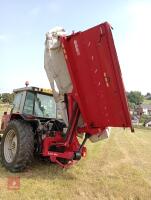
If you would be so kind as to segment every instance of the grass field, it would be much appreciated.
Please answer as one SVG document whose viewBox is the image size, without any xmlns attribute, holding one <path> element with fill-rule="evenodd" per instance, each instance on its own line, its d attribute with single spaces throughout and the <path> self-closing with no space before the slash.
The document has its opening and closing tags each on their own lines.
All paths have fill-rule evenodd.
<svg viewBox="0 0 151 200">
<path fill-rule="evenodd" d="M 111 137 L 107 140 L 102 141 L 95 144 L 88 142 L 87 146 L 88 150 L 88 154 L 87 158 L 81 160 L 78 164 L 67 170 L 62 169 L 56 165 L 43 162 L 39 162 L 35 161 L 31 167 L 26 172 L 17 174 L 12 174 L 7 171 L 0 165 L 0 200 L 20 200 L 37 199 L 44 200 L 66 200 L 70 199 L 75 200 L 92 200 L 98 199 L 101 200 L 142 200 L 151 199 L 151 132 L 148 130 L 136 129 L 136 133 L 132 133 L 128 130 L 118 129 L 112 129 Z M 16 191 L 7 190 L 7 179 L 11 176 L 20 176 L 20 189 Z"/>
<path fill-rule="evenodd" d="M 144 99 L 144 100 L 143 104 L 147 104 L 147 105 L 151 104 L 151 100 Z"/>
</svg>

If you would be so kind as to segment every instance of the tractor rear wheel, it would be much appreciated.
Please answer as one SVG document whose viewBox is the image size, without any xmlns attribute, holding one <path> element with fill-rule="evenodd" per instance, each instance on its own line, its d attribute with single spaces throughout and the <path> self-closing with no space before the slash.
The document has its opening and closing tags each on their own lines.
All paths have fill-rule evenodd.
<svg viewBox="0 0 151 200">
<path fill-rule="evenodd" d="M 32 128 L 27 122 L 20 120 L 14 120 L 10 121 L 6 129 L 2 138 L 1 145 L 1 149 L 2 163 L 5 167 L 7 169 L 12 172 L 20 172 L 24 170 L 27 166 L 28 165 L 32 162 L 33 158 L 34 146 L 34 135 L 32 129 Z"/>
</svg>

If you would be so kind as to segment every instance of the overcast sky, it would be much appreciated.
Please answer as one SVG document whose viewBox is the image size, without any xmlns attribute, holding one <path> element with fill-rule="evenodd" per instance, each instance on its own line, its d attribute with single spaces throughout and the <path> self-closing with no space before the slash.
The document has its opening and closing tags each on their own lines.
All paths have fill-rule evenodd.
<svg viewBox="0 0 151 200">
<path fill-rule="evenodd" d="M 70 35 L 72 30 L 81 31 L 98 24 L 107 21 L 114 27 L 113 34 L 117 51 L 125 85 L 126 91 L 134 90 L 138 90 L 144 93 L 151 92 L 151 9 L 151 0 L 108 0 L 104 1 L 100 0 L 74 0 L 76 1 L 67 0 L 0 0 L 0 92 L 11 92 L 15 88 L 24 86 L 24 82 L 28 80 L 30 85 L 49 88 L 49 83 L 46 76 L 43 65 L 44 61 L 43 57 L 44 53 L 44 46 L 45 34 L 47 31 L 55 26 L 63 26 Z"/>
</svg>

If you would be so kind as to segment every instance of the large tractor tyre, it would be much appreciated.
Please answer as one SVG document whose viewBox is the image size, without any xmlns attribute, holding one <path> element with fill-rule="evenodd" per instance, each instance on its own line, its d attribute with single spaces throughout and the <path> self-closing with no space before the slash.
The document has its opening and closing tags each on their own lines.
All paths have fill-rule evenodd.
<svg viewBox="0 0 151 200">
<path fill-rule="evenodd" d="M 20 120 L 14 120 L 10 121 L 6 129 L 2 138 L 1 147 L 1 155 L 2 163 L 5 167 L 7 169 L 12 172 L 20 172 L 24 170 L 27 166 L 28 165 L 32 162 L 33 158 L 34 146 L 34 134 L 32 130 L 32 128 L 27 122 Z"/>
</svg>

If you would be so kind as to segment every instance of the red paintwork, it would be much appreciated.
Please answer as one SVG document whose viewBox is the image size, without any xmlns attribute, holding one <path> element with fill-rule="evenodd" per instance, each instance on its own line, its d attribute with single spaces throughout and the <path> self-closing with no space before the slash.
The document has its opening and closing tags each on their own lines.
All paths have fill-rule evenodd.
<svg viewBox="0 0 151 200">
<path fill-rule="evenodd" d="M 74 152 L 77 152 L 79 150 L 80 146 L 80 145 L 76 136 L 75 134 L 72 141 L 73 142 L 69 145 L 68 146 L 64 139 L 59 135 L 61 134 L 60 132 L 56 132 L 56 136 L 54 137 L 45 137 L 45 139 L 43 141 L 43 150 L 42 155 L 45 157 L 49 157 L 51 161 L 57 163 L 62 167 L 67 168 L 71 165 L 77 162 L 78 161 L 73 160 L 74 154 Z M 63 146 L 64 148 L 63 152 L 52 151 L 48 150 L 50 149 L 48 148 L 52 146 L 55 146 L 59 149 L 61 149 Z M 65 159 L 70 161 L 66 164 L 61 163 L 58 159 L 59 158 L 63 158 Z M 84 158 L 86 155 L 86 149 L 84 146 L 81 151 L 81 154 Z"/>
<path fill-rule="evenodd" d="M 61 38 L 61 41 L 68 68 L 73 85 L 74 94 L 73 95 L 79 107 L 86 126 L 89 129 L 98 128 L 102 129 L 108 126 L 115 127 L 132 127 L 130 116 L 123 83 L 119 64 L 113 40 L 110 26 L 108 23 L 104 23 L 97 26 L 87 30 L 83 32 L 79 32 L 70 36 Z M 92 130 L 91 134 L 95 134 Z"/>
<path fill-rule="evenodd" d="M 73 160 L 75 151 L 76 152 L 79 151 L 80 145 L 80 144 L 77 138 L 77 134 L 76 130 L 80 112 L 77 104 L 74 104 L 73 99 L 71 95 L 69 95 L 68 100 L 69 101 L 69 98 L 71 102 L 69 102 L 70 114 L 69 123 L 70 124 L 67 132 L 67 136 L 64 140 L 61 136 L 61 133 L 57 131 L 55 137 L 48 137 L 47 135 L 43 141 L 43 150 L 42 155 L 48 157 L 50 157 L 50 161 L 58 163 L 61 166 L 65 168 L 69 167 L 69 166 L 78 161 Z M 58 150 L 54 151 L 50 151 L 49 148 L 53 146 L 57 147 L 55 148 L 62 150 L 60 149 L 64 148 L 63 152 L 58 152 Z M 83 157 L 85 157 L 86 153 L 86 149 L 87 148 L 83 147 L 80 152 Z M 58 158 L 63 158 L 70 161 L 66 163 L 68 164 L 64 164 L 59 161 Z"/>
<path fill-rule="evenodd" d="M 69 122 L 71 120 L 72 112 L 73 112 L 73 108 L 74 100 L 72 96 L 72 93 L 70 93 L 67 95 L 68 99 L 68 114 Z"/>
</svg>

